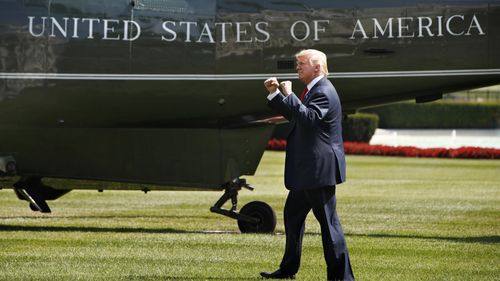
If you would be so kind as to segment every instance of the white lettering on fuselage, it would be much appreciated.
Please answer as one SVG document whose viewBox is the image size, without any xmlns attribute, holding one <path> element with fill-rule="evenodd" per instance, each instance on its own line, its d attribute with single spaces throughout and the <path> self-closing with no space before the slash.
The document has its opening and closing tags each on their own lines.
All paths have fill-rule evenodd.
<svg viewBox="0 0 500 281">
<path fill-rule="evenodd" d="M 102 34 L 101 40 L 116 40 L 133 41 L 139 38 L 141 34 L 141 27 L 137 22 L 130 20 L 102 19 L 92 18 L 71 18 L 72 29 L 68 25 L 69 18 L 65 17 L 59 19 L 52 17 L 41 17 L 37 20 L 38 24 L 35 24 L 35 17 L 31 16 L 28 16 L 29 24 L 29 31 L 32 36 L 39 37 L 48 34 L 49 37 L 57 37 L 68 38 L 68 30 L 72 31 L 71 38 L 77 38 L 95 39 L 96 33 Z M 102 22 L 99 30 L 95 27 Z M 46 26 L 50 26 L 50 31 L 46 30 Z M 120 33 L 114 29 L 124 30 Z"/>
<path fill-rule="evenodd" d="M 372 18 L 364 23 L 359 19 L 357 20 L 350 39 L 355 39 L 359 38 L 366 39 L 389 38 L 401 38 L 442 37 L 446 35 L 455 36 L 469 36 L 473 34 L 482 35 L 486 35 L 475 13 L 469 20 L 463 15 L 453 15 L 447 18 L 440 16 L 434 18 L 428 17 L 407 17 L 389 18 L 384 22 L 376 18 Z M 367 30 L 373 32 L 368 35 Z M 396 28 L 393 28 L 394 24 Z"/>
<path fill-rule="evenodd" d="M 384 38 L 389 39 L 397 39 L 452 36 L 484 36 L 486 32 L 476 14 L 468 16 L 457 14 L 448 17 L 438 16 L 400 17 L 355 19 L 351 35 L 348 39 L 353 40 L 358 39 L 367 40 Z M 165 42 L 208 43 L 264 43 L 270 41 L 273 36 L 272 22 L 261 21 L 255 22 L 248 21 L 236 22 L 167 21 L 163 21 L 159 29 L 158 39 Z M 28 16 L 28 28 L 31 36 L 36 37 L 87 39 L 134 41 L 140 38 L 142 29 L 140 24 L 133 20 L 103 19 L 96 18 L 42 17 Z M 311 21 L 301 20 L 290 22 L 288 32 L 289 37 L 297 42 L 302 42 L 307 40 L 318 41 L 325 37 L 331 37 L 334 32 L 335 20 L 320 19 Z M 279 34 L 286 34 L 280 29 Z"/>
<path fill-rule="evenodd" d="M 182 21 L 178 22 L 170 21 L 165 21 L 162 25 L 163 30 L 168 34 L 160 36 L 162 41 L 172 42 L 177 40 L 179 34 L 184 34 L 184 38 L 180 38 L 185 42 L 210 43 L 228 43 L 227 32 L 233 28 L 233 30 L 235 35 L 234 42 L 239 43 L 266 42 L 270 39 L 270 33 L 265 29 L 270 25 L 266 22 L 258 22 L 254 24 L 251 22 L 215 22 L 213 30 L 207 22 L 203 24 L 200 32 L 195 35 L 192 30 L 200 26 L 198 22 L 186 22 Z M 215 38 L 214 34 L 220 34 L 220 38 Z"/>
</svg>

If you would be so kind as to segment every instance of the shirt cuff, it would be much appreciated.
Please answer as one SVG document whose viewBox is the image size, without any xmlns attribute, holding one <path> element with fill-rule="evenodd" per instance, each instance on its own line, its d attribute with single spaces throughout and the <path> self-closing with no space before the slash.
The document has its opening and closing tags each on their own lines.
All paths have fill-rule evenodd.
<svg viewBox="0 0 500 281">
<path fill-rule="evenodd" d="M 280 91 L 277 89 L 275 92 L 271 93 L 267 96 L 267 99 L 270 101 L 279 94 L 280 94 Z"/>
</svg>

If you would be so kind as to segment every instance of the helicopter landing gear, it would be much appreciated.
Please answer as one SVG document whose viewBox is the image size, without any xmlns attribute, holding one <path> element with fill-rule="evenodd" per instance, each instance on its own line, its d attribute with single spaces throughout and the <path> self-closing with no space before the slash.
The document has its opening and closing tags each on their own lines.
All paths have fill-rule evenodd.
<svg viewBox="0 0 500 281">
<path fill-rule="evenodd" d="M 242 233 L 273 233 L 276 226 L 276 216 L 274 210 L 266 203 L 258 201 L 251 202 L 243 206 L 239 212 L 237 212 L 237 197 L 238 193 L 243 187 L 253 191 L 253 187 L 246 183 L 246 179 L 236 179 L 228 184 L 222 197 L 210 209 L 211 212 L 217 213 L 237 220 L 239 228 Z M 231 199 L 232 206 L 230 210 L 222 208 L 222 206 Z"/>
<path fill-rule="evenodd" d="M 49 213 L 52 211 L 45 200 L 54 200 L 62 196 L 71 190 L 61 190 L 55 189 L 42 183 L 41 177 L 24 177 L 14 184 L 14 191 L 19 199 L 28 201 L 30 209 L 34 211 L 39 211 L 43 213 Z"/>
</svg>

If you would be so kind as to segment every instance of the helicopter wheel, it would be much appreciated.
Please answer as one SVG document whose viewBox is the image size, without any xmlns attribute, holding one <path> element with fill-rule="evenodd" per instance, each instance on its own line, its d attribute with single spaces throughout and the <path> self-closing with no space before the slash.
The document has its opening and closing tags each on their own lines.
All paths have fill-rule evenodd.
<svg viewBox="0 0 500 281">
<path fill-rule="evenodd" d="M 247 204 L 242 207 L 239 213 L 251 217 L 256 218 L 260 221 L 257 223 L 253 223 L 238 219 L 238 224 L 239 228 L 242 233 L 273 233 L 275 229 L 276 225 L 276 215 L 273 209 L 267 204 L 263 202 L 258 201 L 254 201 Z"/>
<path fill-rule="evenodd" d="M 29 203 L 29 206 L 32 211 L 39 211 L 39 210 L 33 203 Z"/>
</svg>

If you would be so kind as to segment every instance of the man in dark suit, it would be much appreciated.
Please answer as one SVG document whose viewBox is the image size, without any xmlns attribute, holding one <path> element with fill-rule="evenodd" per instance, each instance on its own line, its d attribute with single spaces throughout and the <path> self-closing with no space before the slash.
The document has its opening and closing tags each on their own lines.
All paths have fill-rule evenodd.
<svg viewBox="0 0 500 281">
<path fill-rule="evenodd" d="M 291 125 L 291 131 L 287 138 L 285 170 L 285 185 L 289 192 L 284 209 L 284 220 L 286 236 L 286 246 L 284 256 L 278 270 L 270 273 L 262 272 L 261 277 L 275 279 L 293 279 L 299 270 L 306 215 L 312 210 L 321 227 L 322 240 L 325 260 L 327 265 L 327 280 L 354 280 L 345 239 L 336 210 L 336 185 L 345 181 L 345 159 L 344 155 L 341 124 L 342 118 L 341 104 L 335 88 L 327 78 L 328 72 L 326 54 L 316 50 L 304 50 L 296 54 L 298 78 L 307 86 L 299 97 L 292 93 L 292 85 L 291 81 L 284 81 L 280 85 L 275 77 L 267 79 L 264 84 L 269 92 L 268 98 L 270 107 L 290 121 Z"/>
</svg>

